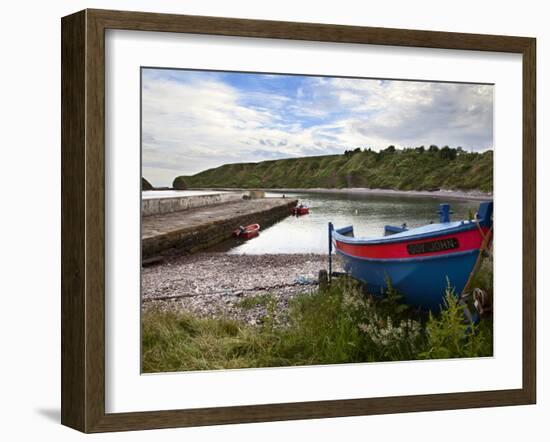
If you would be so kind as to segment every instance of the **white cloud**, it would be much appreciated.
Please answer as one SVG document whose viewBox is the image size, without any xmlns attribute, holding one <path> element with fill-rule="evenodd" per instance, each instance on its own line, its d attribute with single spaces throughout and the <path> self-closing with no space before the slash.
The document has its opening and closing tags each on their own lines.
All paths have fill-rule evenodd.
<svg viewBox="0 0 550 442">
<path fill-rule="evenodd" d="M 349 118 L 342 123 L 346 126 L 348 136 L 363 135 L 356 140 L 380 148 L 390 144 L 401 146 L 413 146 L 435 144 L 466 147 L 481 150 L 492 148 L 493 94 L 492 86 L 480 85 L 395 81 L 336 79 L 323 79 L 316 85 L 328 95 L 333 101 L 330 106 L 340 108 L 347 106 L 351 108 Z"/>
<path fill-rule="evenodd" d="M 190 174 L 226 163 L 339 152 L 358 146 L 380 149 L 392 144 L 399 146 L 414 146 L 432 144 L 458 146 L 480 150 L 492 147 L 493 91 L 492 86 L 415 82 L 306 77 L 300 87 L 286 94 L 233 87 L 211 77 L 206 78 L 196 74 L 185 81 L 159 76 L 144 76 L 142 101 L 143 174 L 156 185 L 170 185 L 174 177 L 180 174 Z"/>
</svg>

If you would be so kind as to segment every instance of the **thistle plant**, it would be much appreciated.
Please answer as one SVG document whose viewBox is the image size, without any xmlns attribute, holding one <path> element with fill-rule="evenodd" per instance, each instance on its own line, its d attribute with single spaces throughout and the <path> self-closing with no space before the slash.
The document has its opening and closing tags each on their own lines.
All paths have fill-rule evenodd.
<svg viewBox="0 0 550 442">
<path fill-rule="evenodd" d="M 492 352 L 492 342 L 489 341 L 478 325 L 465 321 L 463 308 L 453 290 L 448 287 L 445 294 L 444 305 L 438 317 L 434 316 L 431 312 L 425 328 L 427 341 L 425 351 L 420 353 L 420 357 L 427 359 L 439 359 L 465 357 L 473 357 L 486 356 Z"/>
</svg>

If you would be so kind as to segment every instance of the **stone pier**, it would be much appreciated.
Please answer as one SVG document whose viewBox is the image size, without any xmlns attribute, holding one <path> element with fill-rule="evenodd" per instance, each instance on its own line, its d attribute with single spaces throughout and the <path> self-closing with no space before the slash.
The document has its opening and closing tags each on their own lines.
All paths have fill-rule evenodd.
<svg viewBox="0 0 550 442">
<path fill-rule="evenodd" d="M 209 248 L 231 237 L 234 230 L 240 226 L 256 223 L 272 223 L 289 215 L 292 207 L 296 206 L 298 200 L 289 198 L 262 198 L 258 199 L 249 199 L 192 209 L 142 217 L 142 257 L 147 258 L 176 249 L 178 253 L 188 254 Z"/>
</svg>

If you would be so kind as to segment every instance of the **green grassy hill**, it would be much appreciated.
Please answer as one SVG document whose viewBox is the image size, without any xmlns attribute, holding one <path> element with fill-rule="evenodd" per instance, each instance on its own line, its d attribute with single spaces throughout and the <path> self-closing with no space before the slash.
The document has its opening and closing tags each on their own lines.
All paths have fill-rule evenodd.
<svg viewBox="0 0 550 442">
<path fill-rule="evenodd" d="M 391 146 L 380 152 L 357 149 L 341 155 L 334 155 L 297 158 L 249 163 L 228 164 L 201 172 L 192 176 L 179 176 L 174 181 L 174 188 L 202 187 L 277 188 L 348 188 L 355 187 L 409 190 L 431 190 L 440 189 L 492 191 L 493 183 L 493 150 L 482 153 L 468 153 L 461 149 L 441 148 L 432 145 L 428 150 L 422 147 L 399 150 Z"/>
</svg>

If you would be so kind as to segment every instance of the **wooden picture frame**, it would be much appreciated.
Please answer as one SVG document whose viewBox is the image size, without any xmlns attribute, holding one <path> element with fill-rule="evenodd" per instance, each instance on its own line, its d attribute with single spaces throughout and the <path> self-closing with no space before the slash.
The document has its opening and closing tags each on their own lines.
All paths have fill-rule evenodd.
<svg viewBox="0 0 550 442">
<path fill-rule="evenodd" d="M 536 41 L 532 38 L 302 23 L 99 10 L 86 10 L 62 18 L 62 340 L 62 424 L 86 432 L 97 432 L 317 418 L 528 404 L 535 404 L 536 396 L 536 142 Z M 108 414 L 105 410 L 105 148 L 105 29 L 152 31 L 297 40 L 516 53 L 522 55 L 523 77 L 523 318 L 522 389 L 486 391 L 275 404 Z"/>
</svg>

